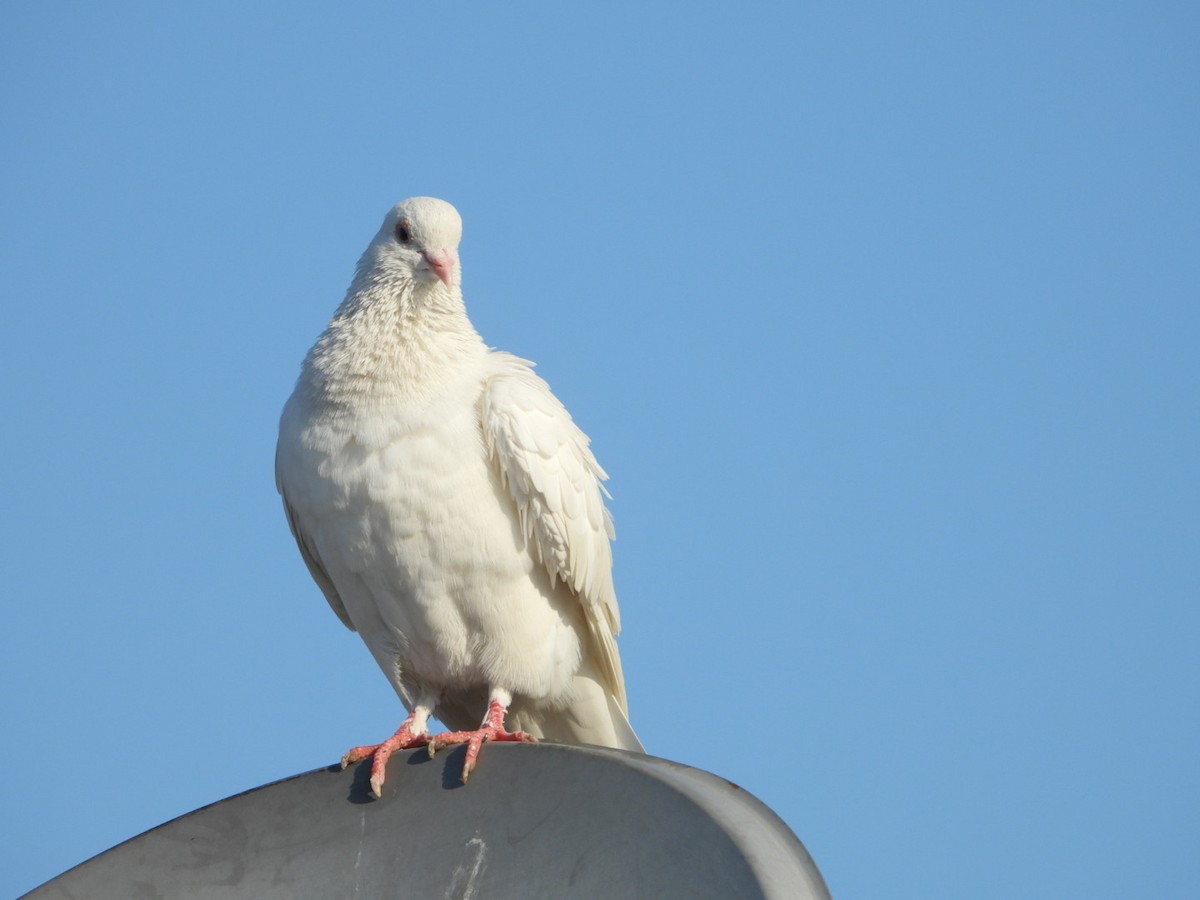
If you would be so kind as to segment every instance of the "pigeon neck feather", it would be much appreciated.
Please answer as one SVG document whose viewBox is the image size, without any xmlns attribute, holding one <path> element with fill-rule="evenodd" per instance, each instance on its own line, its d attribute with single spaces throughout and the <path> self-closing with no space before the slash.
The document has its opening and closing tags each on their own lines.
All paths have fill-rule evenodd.
<svg viewBox="0 0 1200 900">
<path fill-rule="evenodd" d="M 304 367 L 316 389 L 332 402 L 351 402 L 369 399 L 415 401 L 431 398 L 456 375 L 479 363 L 488 350 L 467 317 L 460 287 L 376 278 L 361 271 L 325 332 L 311 350 Z"/>
</svg>

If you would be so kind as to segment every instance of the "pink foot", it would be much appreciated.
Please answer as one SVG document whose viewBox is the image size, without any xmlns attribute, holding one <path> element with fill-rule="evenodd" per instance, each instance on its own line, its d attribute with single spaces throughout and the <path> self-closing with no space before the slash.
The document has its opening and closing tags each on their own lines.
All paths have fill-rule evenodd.
<svg viewBox="0 0 1200 900">
<path fill-rule="evenodd" d="M 507 707 L 494 698 L 489 702 L 488 713 L 479 729 L 471 731 L 447 732 L 436 735 L 428 740 L 427 749 L 431 758 L 439 750 L 458 744 L 467 744 L 462 776 L 462 783 L 466 784 L 475 764 L 483 742 L 492 741 L 536 742 L 537 738 L 523 732 L 510 732 L 504 729 L 503 722 Z"/>
<path fill-rule="evenodd" d="M 424 746 L 430 741 L 423 728 L 415 732 L 412 728 L 415 713 L 409 715 L 392 737 L 377 745 L 365 745 L 352 748 L 343 755 L 340 765 L 343 769 L 352 764 L 368 757 L 372 757 L 370 782 L 372 794 L 377 798 L 382 798 L 382 787 L 385 780 L 387 762 L 396 750 Z"/>
</svg>

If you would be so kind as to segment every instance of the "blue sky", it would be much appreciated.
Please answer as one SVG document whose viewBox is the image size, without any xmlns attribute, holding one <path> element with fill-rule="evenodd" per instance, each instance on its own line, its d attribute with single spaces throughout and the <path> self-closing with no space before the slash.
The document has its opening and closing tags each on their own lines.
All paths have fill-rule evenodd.
<svg viewBox="0 0 1200 900">
<path fill-rule="evenodd" d="M 7 621 L 0 656 L 4 729 L 0 895 L 20 893 L 120 841 L 210 801 L 334 761 L 347 746 L 389 735 L 402 710 L 358 638 L 340 626 L 303 569 L 271 479 L 276 422 L 303 355 L 342 296 L 356 259 L 392 203 L 411 194 L 444 196 L 464 214 L 464 289 L 474 322 L 489 343 L 536 360 L 612 475 L 623 656 L 635 725 L 650 753 L 716 772 L 760 796 L 804 839 L 837 897 L 1187 897 L 1200 877 L 1200 564 L 1200 252 L 1200 7 L 1184 3 L 689 4 L 507 5 L 490 9 L 384 4 L 9 4 L 0 33 L 1 236 L 5 312 L 3 485 Z"/>
</svg>

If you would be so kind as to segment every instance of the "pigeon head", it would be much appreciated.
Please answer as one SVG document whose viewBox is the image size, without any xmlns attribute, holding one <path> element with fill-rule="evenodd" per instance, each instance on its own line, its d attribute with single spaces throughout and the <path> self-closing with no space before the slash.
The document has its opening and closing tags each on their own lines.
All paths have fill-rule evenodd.
<svg viewBox="0 0 1200 900">
<path fill-rule="evenodd" d="M 450 288 L 459 282 L 459 262 L 457 250 L 462 232 L 462 222 L 457 210 L 447 202 L 432 197 L 415 197 L 403 201 L 390 210 L 372 244 L 371 262 L 375 268 L 419 285 L 431 285 L 438 282 Z"/>
</svg>

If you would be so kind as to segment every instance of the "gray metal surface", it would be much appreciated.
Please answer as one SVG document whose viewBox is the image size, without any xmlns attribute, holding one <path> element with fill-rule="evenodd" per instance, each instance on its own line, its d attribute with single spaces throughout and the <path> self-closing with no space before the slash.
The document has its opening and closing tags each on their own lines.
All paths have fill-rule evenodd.
<svg viewBox="0 0 1200 900">
<path fill-rule="evenodd" d="M 542 743 L 535 745 L 493 744 L 485 746 L 469 787 L 459 784 L 462 747 L 429 759 L 423 750 L 398 753 L 391 762 L 382 800 L 369 800 L 367 763 L 347 770 L 321 769 L 246 792 L 180 817 L 89 860 L 27 894 L 29 900 L 164 898 L 421 898 L 425 900 L 499 900 L 503 898 L 784 898 L 800 900 L 829 897 L 819 872 L 800 841 L 776 815 L 750 794 L 709 773 L 655 758 L 618 751 Z"/>
</svg>

